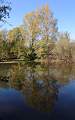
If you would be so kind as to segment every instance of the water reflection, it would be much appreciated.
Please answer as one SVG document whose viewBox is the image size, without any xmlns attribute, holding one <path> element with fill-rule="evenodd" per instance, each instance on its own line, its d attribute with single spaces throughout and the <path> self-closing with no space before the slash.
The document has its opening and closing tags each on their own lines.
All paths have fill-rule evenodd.
<svg viewBox="0 0 75 120">
<path fill-rule="evenodd" d="M 39 111 L 45 114 L 45 113 L 49 113 L 50 118 L 51 116 L 52 115 L 57 113 L 54 111 L 58 111 L 57 107 L 61 106 L 60 101 L 63 101 L 61 100 L 59 101 L 61 94 L 62 96 L 61 90 L 62 88 L 64 92 L 64 87 L 72 83 L 70 81 L 75 79 L 75 67 L 73 66 L 64 66 L 64 65 L 60 67 L 61 66 L 54 66 L 46 67 L 39 65 L 29 65 L 29 66 L 19 63 L 21 64 L 5 65 L 0 65 L 0 88 L 7 88 L 6 91 L 8 88 L 20 91 L 25 98 L 23 100 L 24 105 L 22 106 L 27 105 L 23 108 L 25 109 L 26 108 L 27 110 L 26 106 L 30 108 L 28 109 L 31 111 Z M 65 97 L 64 97 L 65 95 L 61 98 L 68 103 L 68 100 L 66 101 Z M 70 90 L 71 90 L 71 86 L 70 89 L 68 88 L 66 89 Z M 8 96 L 10 96 L 14 93 L 10 93 L 12 94 Z M 18 99 L 15 100 L 18 101 Z M 62 111 L 62 110 L 63 109 L 59 110 Z M 75 96 L 74 93 L 73 95 Z M 71 96 L 70 94 L 69 97 Z M 55 119 L 57 118 L 52 118 Z M 9 93 L 8 91 L 7 93 Z M 16 96 L 15 94 L 14 96 Z M 8 99 L 10 99 L 9 97 Z M 34 110 L 31 110 L 32 109 Z"/>
<path fill-rule="evenodd" d="M 25 99 L 24 98 L 21 94 L 21 93 L 13 89 L 5 89 L 1 88 L 0 91 L 0 120 L 20 120 L 24 118 L 25 114 L 24 110 L 26 109 L 25 103 Z"/>
</svg>

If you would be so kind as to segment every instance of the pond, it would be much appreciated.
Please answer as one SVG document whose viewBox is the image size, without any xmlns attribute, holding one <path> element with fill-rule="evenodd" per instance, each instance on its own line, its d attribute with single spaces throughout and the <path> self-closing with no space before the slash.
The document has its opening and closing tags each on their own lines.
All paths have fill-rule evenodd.
<svg viewBox="0 0 75 120">
<path fill-rule="evenodd" d="M 17 63 L 19 64 L 0 64 L 0 120 L 32 120 L 30 119 L 37 120 L 75 120 L 75 66 L 73 65 L 68 65 L 70 66 L 65 65 L 57 66 L 53 66 L 35 65 L 26 65 L 22 63 Z"/>
</svg>

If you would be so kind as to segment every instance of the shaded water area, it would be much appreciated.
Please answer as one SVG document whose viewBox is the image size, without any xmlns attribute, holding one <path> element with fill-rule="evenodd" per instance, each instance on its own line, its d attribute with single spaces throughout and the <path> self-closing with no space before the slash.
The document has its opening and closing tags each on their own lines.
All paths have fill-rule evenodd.
<svg viewBox="0 0 75 120">
<path fill-rule="evenodd" d="M 17 63 L 19 64 L 0 64 L 0 120 L 43 120 L 75 120 L 75 67 L 74 65 L 64 66 L 66 65 L 58 66 L 53 66 L 35 65 L 29 66 L 22 63 Z"/>
</svg>

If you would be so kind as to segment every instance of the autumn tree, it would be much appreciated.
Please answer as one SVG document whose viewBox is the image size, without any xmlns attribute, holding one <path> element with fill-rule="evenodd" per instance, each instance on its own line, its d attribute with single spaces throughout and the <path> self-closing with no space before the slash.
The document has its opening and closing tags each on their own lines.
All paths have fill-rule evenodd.
<svg viewBox="0 0 75 120">
<path fill-rule="evenodd" d="M 35 11 L 30 13 L 29 12 L 26 16 L 25 14 L 24 21 L 24 25 L 25 31 L 28 37 L 26 37 L 28 41 L 29 45 L 28 44 L 29 51 L 27 57 L 29 60 L 30 61 L 34 61 L 37 57 L 35 50 L 35 46 L 38 33 L 39 35 L 39 29 L 40 31 L 39 27 L 39 23 L 38 14 L 38 10 L 37 12 Z"/>
<path fill-rule="evenodd" d="M 45 43 L 44 48 L 44 52 L 43 50 L 44 56 L 46 56 L 48 63 L 48 65 L 51 59 L 50 58 L 52 57 L 50 57 L 52 54 L 52 50 L 54 46 L 54 41 L 56 41 L 57 26 L 57 21 L 54 17 L 51 11 L 48 6 L 48 5 L 45 6 L 40 9 L 40 14 L 39 18 L 40 16 L 41 25 L 40 25 L 42 36 L 43 42 Z"/>
<path fill-rule="evenodd" d="M 46 57 L 46 54 L 49 61 L 49 55 L 50 45 L 53 45 L 49 43 L 52 41 L 55 41 L 56 39 L 56 34 L 57 30 L 56 23 L 57 23 L 55 18 L 54 18 L 52 13 L 48 6 L 49 5 L 46 5 L 42 7 L 43 8 L 37 9 L 37 10 L 26 15 L 24 19 L 25 30 L 28 31 L 29 35 L 30 47 L 37 49 L 37 42 L 41 40 L 44 40 L 45 44 L 45 48 L 47 49 L 45 53 L 45 50 L 44 53 Z"/>
<path fill-rule="evenodd" d="M 63 33 L 59 35 L 59 39 L 56 44 L 55 52 L 57 55 L 58 59 L 67 63 L 72 62 L 72 47 L 70 42 L 70 38 L 68 33 Z"/>
<path fill-rule="evenodd" d="M 24 40 L 23 31 L 22 27 L 17 27 L 13 29 L 8 32 L 8 41 L 9 47 L 10 51 L 9 49 L 11 56 L 13 55 L 14 56 L 15 54 L 15 57 L 20 58 L 22 50 L 24 47 L 25 41 Z"/>
<path fill-rule="evenodd" d="M 7 35 L 7 31 L 5 30 L 1 30 L 0 33 L 0 60 L 2 60 L 7 59 L 8 55 L 7 48 L 7 37 L 6 37 Z"/>
</svg>

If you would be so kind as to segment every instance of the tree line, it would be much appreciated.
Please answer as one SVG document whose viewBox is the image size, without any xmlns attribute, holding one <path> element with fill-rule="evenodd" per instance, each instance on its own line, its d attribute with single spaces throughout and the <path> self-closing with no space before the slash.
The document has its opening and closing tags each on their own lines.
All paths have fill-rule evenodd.
<svg viewBox="0 0 75 120">
<path fill-rule="evenodd" d="M 35 61 L 48 64 L 53 63 L 57 63 L 61 62 L 66 63 L 73 63 L 75 59 L 75 42 L 71 40 L 69 33 L 65 32 L 62 33 L 58 31 L 57 23 L 57 19 L 54 16 L 51 10 L 48 5 L 45 5 L 38 9 L 25 15 L 23 20 L 23 24 L 8 31 L 6 30 L 0 30 L 0 61 L 7 60 L 13 60 L 18 59 L 28 61 Z"/>
</svg>

